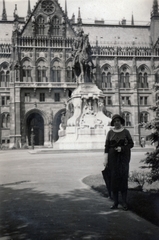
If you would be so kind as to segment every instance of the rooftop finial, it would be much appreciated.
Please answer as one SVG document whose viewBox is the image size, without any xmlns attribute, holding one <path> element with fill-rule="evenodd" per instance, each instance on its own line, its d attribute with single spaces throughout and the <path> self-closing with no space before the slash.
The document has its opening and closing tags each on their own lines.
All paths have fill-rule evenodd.
<svg viewBox="0 0 159 240">
<path fill-rule="evenodd" d="M 159 16 L 158 2 L 158 0 L 154 0 L 153 3 L 153 8 L 151 16 Z"/>
<path fill-rule="evenodd" d="M 134 17 L 132 12 L 132 14 L 131 25 L 134 25 Z"/>
<path fill-rule="evenodd" d="M 78 19 L 77 20 L 78 24 L 81 24 L 82 22 L 81 16 L 80 7 L 78 9 Z"/>
<path fill-rule="evenodd" d="M 5 5 L 5 0 L 3 0 L 3 8 L 2 17 L 2 21 L 6 21 L 7 19 L 7 17 Z"/>
<path fill-rule="evenodd" d="M 18 19 L 19 18 L 18 14 L 17 5 L 16 3 L 15 5 L 14 14 L 13 12 L 14 19 Z"/>
<path fill-rule="evenodd" d="M 67 16 L 67 0 L 65 0 L 65 13 Z"/>
<path fill-rule="evenodd" d="M 30 0 L 28 0 L 28 6 L 27 15 L 28 17 L 31 13 L 31 11 Z"/>
</svg>

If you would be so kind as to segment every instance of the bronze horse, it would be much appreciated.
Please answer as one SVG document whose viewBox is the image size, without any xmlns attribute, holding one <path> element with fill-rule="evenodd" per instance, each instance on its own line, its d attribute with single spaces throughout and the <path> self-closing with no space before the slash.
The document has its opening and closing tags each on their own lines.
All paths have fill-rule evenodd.
<svg viewBox="0 0 159 240">
<path fill-rule="evenodd" d="M 84 34 L 82 38 L 82 45 L 81 43 L 82 48 L 78 51 L 77 49 L 77 54 L 75 58 L 74 65 L 73 67 L 75 71 L 75 75 L 76 75 L 78 79 L 78 83 L 80 81 L 81 83 L 86 82 L 91 82 L 91 77 L 92 69 L 95 68 L 91 57 L 92 53 L 91 47 L 89 41 L 88 34 Z"/>
</svg>

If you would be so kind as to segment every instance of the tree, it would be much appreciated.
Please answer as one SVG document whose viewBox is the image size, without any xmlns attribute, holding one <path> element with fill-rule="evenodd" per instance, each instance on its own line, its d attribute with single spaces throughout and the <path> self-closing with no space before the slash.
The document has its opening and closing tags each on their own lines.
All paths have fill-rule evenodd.
<svg viewBox="0 0 159 240">
<path fill-rule="evenodd" d="M 143 168 L 148 168 L 150 169 L 149 180 L 150 183 L 154 182 L 158 180 L 159 180 L 159 117 L 156 117 L 153 120 L 145 124 L 145 129 L 152 130 L 152 133 L 149 135 L 148 135 L 146 139 L 150 141 L 150 142 L 156 146 L 153 152 L 147 153 L 147 157 L 143 160 L 141 161 L 143 162 L 147 165 L 142 167 Z M 155 112 L 156 112 L 156 116 L 158 116 L 159 112 L 159 106 L 157 101 L 156 104 L 156 105 L 151 107 L 150 109 Z"/>
</svg>

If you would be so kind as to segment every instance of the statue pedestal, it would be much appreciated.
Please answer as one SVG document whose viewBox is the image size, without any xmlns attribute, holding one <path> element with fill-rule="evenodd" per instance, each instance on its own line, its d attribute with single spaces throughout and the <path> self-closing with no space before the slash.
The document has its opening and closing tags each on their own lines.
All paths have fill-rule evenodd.
<svg viewBox="0 0 159 240">
<path fill-rule="evenodd" d="M 80 127 L 76 128 L 74 126 L 74 131 L 68 127 L 67 132 L 65 136 L 61 136 L 58 141 L 54 144 L 54 148 L 57 149 L 67 149 L 67 150 L 71 149 L 75 150 L 87 149 L 104 149 L 105 142 L 106 138 L 106 135 L 110 128 L 111 127 L 107 127 L 107 129 L 101 129 L 85 128 L 81 129 Z"/>
<path fill-rule="evenodd" d="M 105 141 L 108 130 L 109 132 L 111 119 L 104 115 L 104 113 L 102 112 L 104 100 L 105 97 L 102 91 L 93 83 L 83 83 L 78 86 L 73 92 L 71 98 L 68 100 L 67 107 L 68 110 L 70 105 L 73 106 L 73 115 L 67 120 L 66 129 L 59 129 L 59 137 L 58 141 L 54 143 L 54 149 L 104 149 Z"/>
</svg>

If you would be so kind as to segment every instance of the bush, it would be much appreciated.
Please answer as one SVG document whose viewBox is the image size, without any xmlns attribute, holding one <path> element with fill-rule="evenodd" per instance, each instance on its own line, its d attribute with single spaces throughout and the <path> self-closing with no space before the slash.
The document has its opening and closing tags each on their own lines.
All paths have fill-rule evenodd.
<svg viewBox="0 0 159 240">
<path fill-rule="evenodd" d="M 138 189 L 139 189 L 143 190 L 144 184 L 148 182 L 150 177 L 149 178 L 149 173 L 143 171 L 141 172 L 140 172 L 135 171 L 131 172 L 129 177 L 129 181 L 134 182 L 138 184 Z"/>
<path fill-rule="evenodd" d="M 149 182 L 150 183 L 152 183 L 159 180 L 159 117 L 155 117 L 157 118 L 155 118 L 149 122 L 144 125 L 145 129 L 153 131 L 154 132 L 150 132 L 152 133 L 145 138 L 151 142 L 151 144 L 156 144 L 156 149 L 152 152 L 151 153 L 147 153 L 147 157 L 141 161 L 146 164 L 146 166 L 142 166 L 142 168 L 146 168 L 150 169 Z M 150 107 L 150 111 L 151 110 L 157 113 L 155 114 L 158 116 L 159 116 L 159 106 L 157 102 L 156 103 L 154 106 Z M 159 90 L 157 89 L 156 89 L 157 91 Z"/>
<path fill-rule="evenodd" d="M 146 159 L 144 159 L 140 162 L 143 162 L 147 165 L 145 166 L 140 167 L 142 168 L 148 168 L 152 171 L 150 171 L 149 179 L 149 183 L 152 183 L 159 180 L 159 148 L 156 149 L 152 152 L 151 153 L 147 153 L 147 155 Z"/>
</svg>

